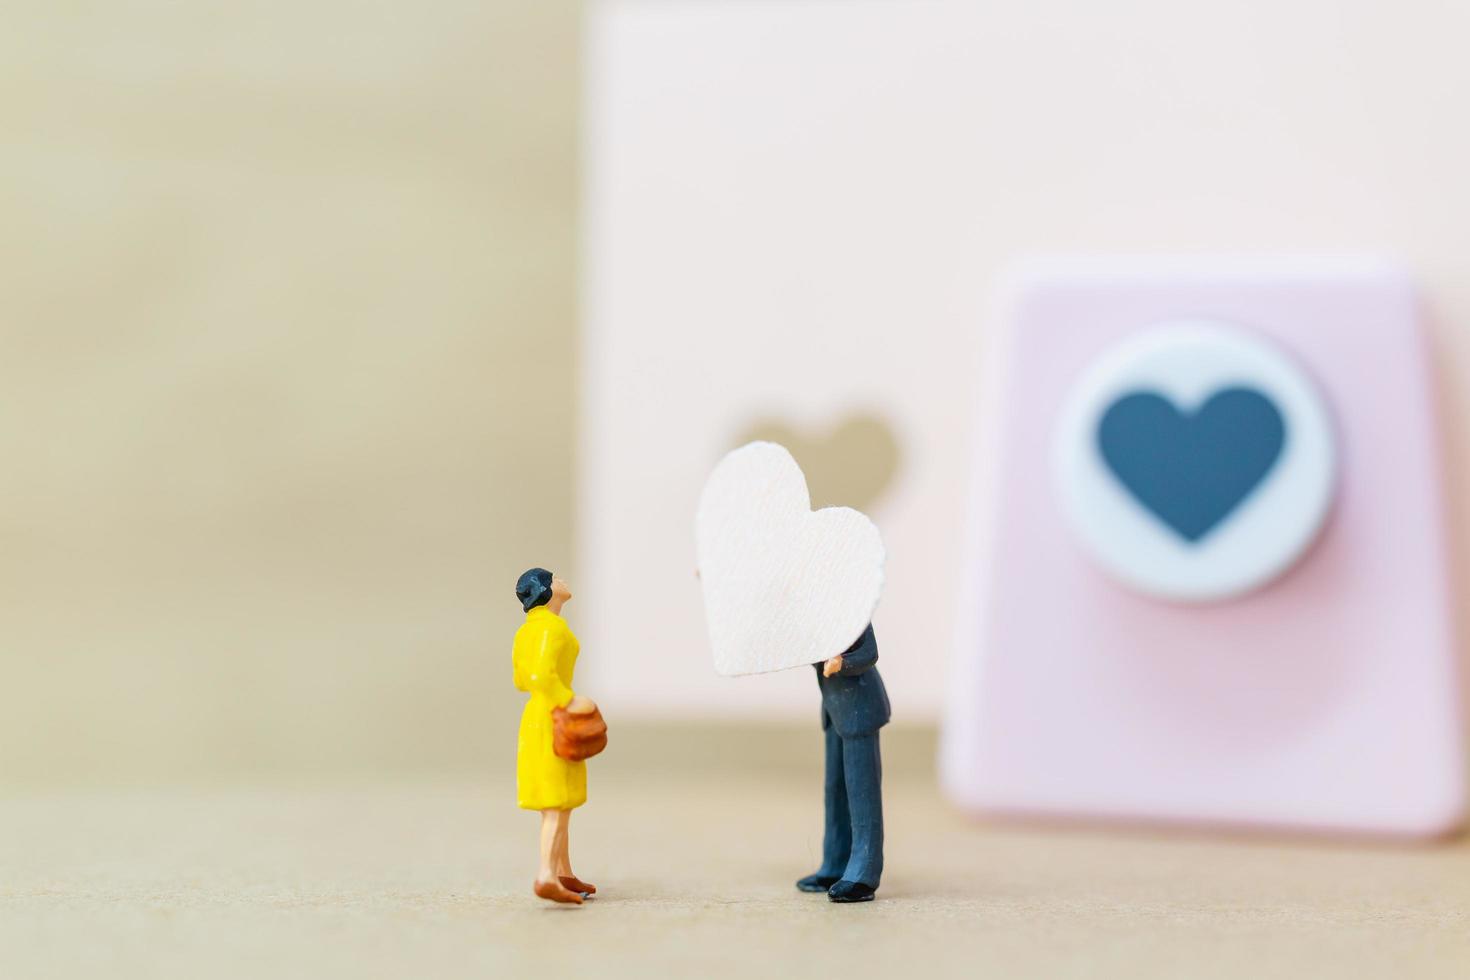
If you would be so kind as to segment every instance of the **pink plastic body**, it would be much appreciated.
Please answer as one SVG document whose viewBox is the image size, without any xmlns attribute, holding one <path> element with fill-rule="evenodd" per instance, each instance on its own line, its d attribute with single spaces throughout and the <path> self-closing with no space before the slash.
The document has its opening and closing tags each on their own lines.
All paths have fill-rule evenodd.
<svg viewBox="0 0 1470 980">
<path fill-rule="evenodd" d="M 1402 273 L 1377 262 L 1212 264 L 1202 261 L 1173 266 L 1069 264 L 1033 271 L 1014 290 L 985 438 L 961 622 L 951 677 L 941 762 L 947 794 L 967 809 L 1014 814 L 1414 836 L 1442 835 L 1462 823 L 1465 801 L 1465 765 L 1432 367 L 1411 283 Z M 1180 316 L 1202 316 L 1236 324 L 1282 346 L 1317 381 L 1335 419 L 1341 465 L 1333 510 L 1320 537 L 1299 563 L 1262 590 L 1219 604 L 1173 604 L 1132 593 L 1089 562 L 1062 516 L 1051 483 L 1048 452 L 1056 413 L 1075 378 L 1099 353 L 1142 328 Z"/>
</svg>

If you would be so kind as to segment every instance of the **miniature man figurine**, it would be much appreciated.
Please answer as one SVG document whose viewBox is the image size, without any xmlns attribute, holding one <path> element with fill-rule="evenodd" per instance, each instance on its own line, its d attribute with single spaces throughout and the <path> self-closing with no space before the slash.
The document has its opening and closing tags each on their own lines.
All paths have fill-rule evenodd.
<svg viewBox="0 0 1470 980">
<path fill-rule="evenodd" d="M 890 720 L 890 703 L 876 665 L 879 653 L 871 624 L 852 647 L 822 663 L 815 664 L 822 696 L 822 721 L 826 743 L 825 782 L 825 826 L 822 867 L 797 882 L 798 889 L 808 892 L 826 891 L 831 901 L 843 903 L 871 901 L 878 887 L 883 867 L 883 829 L 879 729 Z"/>
<path fill-rule="evenodd" d="M 597 888 L 575 877 L 569 860 L 569 829 L 571 810 L 586 802 L 586 757 L 597 753 L 606 744 L 605 729 L 595 704 L 572 691 L 573 674 L 579 651 L 578 640 L 560 614 L 564 603 L 573 596 L 567 584 L 545 569 L 533 568 L 520 575 L 515 592 L 527 615 L 513 642 L 513 681 L 517 688 L 530 694 L 519 727 L 517 758 L 517 786 L 518 806 L 541 812 L 540 865 L 532 890 L 539 897 L 555 902 L 579 904 Z"/>
<path fill-rule="evenodd" d="M 879 530 L 865 514 L 842 506 L 813 511 L 804 475 L 790 452 L 778 444 L 756 441 L 732 450 L 719 462 L 704 485 L 696 515 L 697 574 L 702 584 L 715 669 L 726 676 L 763 673 L 816 663 L 826 744 L 825 829 L 821 868 L 796 883 L 803 892 L 826 891 L 832 902 L 849 903 L 873 900 L 884 867 L 879 730 L 891 717 L 888 696 L 875 665 L 879 654 L 870 620 L 881 596 L 885 554 Z"/>
</svg>

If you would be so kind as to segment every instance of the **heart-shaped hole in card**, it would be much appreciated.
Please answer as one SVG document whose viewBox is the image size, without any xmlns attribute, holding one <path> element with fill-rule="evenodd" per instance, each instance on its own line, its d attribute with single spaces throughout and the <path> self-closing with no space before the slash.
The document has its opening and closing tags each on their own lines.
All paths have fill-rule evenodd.
<svg viewBox="0 0 1470 980">
<path fill-rule="evenodd" d="M 845 416 L 836 426 L 821 434 L 798 429 L 778 419 L 760 421 L 746 429 L 734 445 L 742 445 L 756 441 L 772 442 L 786 447 L 803 470 L 814 507 L 841 504 L 863 510 L 871 508 L 893 481 L 899 469 L 901 452 L 898 441 L 888 423 L 878 415 L 860 412 Z"/>
<path fill-rule="evenodd" d="M 701 495 L 696 520 L 696 547 L 715 669 L 722 675 L 762 673 L 823 661 L 849 648 L 869 624 L 883 589 L 885 552 L 878 529 L 866 515 L 845 506 L 812 511 L 805 476 L 788 450 L 772 442 L 753 442 L 728 453 L 709 476 Z"/>
</svg>

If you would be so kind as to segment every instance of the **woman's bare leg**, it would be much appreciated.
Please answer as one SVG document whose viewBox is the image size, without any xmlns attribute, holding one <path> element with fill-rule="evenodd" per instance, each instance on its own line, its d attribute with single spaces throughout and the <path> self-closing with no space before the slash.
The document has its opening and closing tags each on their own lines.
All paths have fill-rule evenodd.
<svg viewBox="0 0 1470 980">
<path fill-rule="evenodd" d="M 558 810 L 548 809 L 540 811 L 542 818 L 540 836 L 540 863 L 538 873 L 538 880 L 550 880 L 554 877 L 558 840 Z"/>
<path fill-rule="evenodd" d="M 553 865 L 555 874 L 560 877 L 571 876 L 571 872 L 569 856 L 569 827 L 571 814 L 570 810 L 558 811 L 553 849 Z"/>
<path fill-rule="evenodd" d="M 564 838 L 564 821 L 560 816 L 568 811 L 545 809 L 541 811 L 542 819 L 540 838 L 540 864 L 533 890 L 541 898 L 559 902 L 579 904 L 583 901 L 580 895 L 564 886 L 559 880 L 555 870 L 558 863 L 559 839 Z"/>
<path fill-rule="evenodd" d="M 577 878 L 571 869 L 569 854 L 569 829 L 572 810 L 563 811 L 558 825 L 553 857 L 557 877 L 561 884 L 570 890 L 585 895 L 596 893 L 596 887 Z"/>
<path fill-rule="evenodd" d="M 572 810 L 564 810 L 559 821 L 557 839 L 554 852 L 555 872 L 561 884 L 570 890 L 584 894 L 595 894 L 596 887 L 577 878 L 571 869 L 569 854 L 569 827 Z"/>
</svg>

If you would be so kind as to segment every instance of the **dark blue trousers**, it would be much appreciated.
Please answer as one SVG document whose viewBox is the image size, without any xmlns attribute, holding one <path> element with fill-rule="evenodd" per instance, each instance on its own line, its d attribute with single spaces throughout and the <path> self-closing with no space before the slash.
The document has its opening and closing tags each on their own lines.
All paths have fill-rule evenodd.
<svg viewBox="0 0 1470 980">
<path fill-rule="evenodd" d="M 844 739 L 830 722 L 826 728 L 825 801 L 825 827 L 822 864 L 818 874 L 862 883 L 877 889 L 883 868 L 883 826 L 881 784 L 881 763 L 878 732 Z"/>
</svg>

